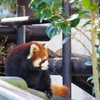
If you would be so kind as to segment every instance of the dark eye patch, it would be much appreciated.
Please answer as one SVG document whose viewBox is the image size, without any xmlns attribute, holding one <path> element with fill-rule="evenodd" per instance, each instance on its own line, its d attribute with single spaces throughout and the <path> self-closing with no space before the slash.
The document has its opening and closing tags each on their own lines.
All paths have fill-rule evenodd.
<svg viewBox="0 0 100 100">
<path fill-rule="evenodd" d="M 48 59 L 45 59 L 41 61 L 40 64 L 40 65 L 46 61 Z"/>
</svg>

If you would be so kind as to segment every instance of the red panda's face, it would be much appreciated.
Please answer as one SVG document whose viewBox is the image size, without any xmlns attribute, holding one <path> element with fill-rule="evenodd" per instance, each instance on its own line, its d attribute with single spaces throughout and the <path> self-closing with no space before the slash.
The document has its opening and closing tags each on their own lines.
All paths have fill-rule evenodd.
<svg viewBox="0 0 100 100">
<path fill-rule="evenodd" d="M 31 44 L 30 48 L 30 52 L 27 58 L 27 59 L 31 59 L 32 61 L 33 66 L 36 67 L 41 68 L 43 70 L 47 70 L 48 68 L 48 53 L 46 48 L 42 45 L 38 43 L 33 43 L 35 44 Z"/>
</svg>

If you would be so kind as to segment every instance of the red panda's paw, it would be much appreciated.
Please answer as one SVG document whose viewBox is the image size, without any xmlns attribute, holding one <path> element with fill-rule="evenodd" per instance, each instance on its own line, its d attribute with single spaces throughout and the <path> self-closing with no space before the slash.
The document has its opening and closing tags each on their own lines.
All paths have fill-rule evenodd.
<svg viewBox="0 0 100 100">
<path fill-rule="evenodd" d="M 46 90 L 45 93 L 48 98 L 51 98 L 53 94 L 52 93 L 51 88 L 50 90 Z"/>
<path fill-rule="evenodd" d="M 53 94 L 59 96 L 64 97 L 68 96 L 70 92 L 68 87 L 64 85 L 51 84 L 51 89 Z"/>
</svg>

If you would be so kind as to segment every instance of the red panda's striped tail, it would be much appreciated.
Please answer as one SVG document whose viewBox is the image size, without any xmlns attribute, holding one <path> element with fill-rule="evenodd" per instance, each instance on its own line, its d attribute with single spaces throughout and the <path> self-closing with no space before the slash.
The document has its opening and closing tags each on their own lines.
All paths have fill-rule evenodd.
<svg viewBox="0 0 100 100">
<path fill-rule="evenodd" d="M 64 97 L 68 96 L 70 92 L 68 87 L 64 85 L 51 84 L 51 89 L 53 94 L 59 96 Z"/>
</svg>

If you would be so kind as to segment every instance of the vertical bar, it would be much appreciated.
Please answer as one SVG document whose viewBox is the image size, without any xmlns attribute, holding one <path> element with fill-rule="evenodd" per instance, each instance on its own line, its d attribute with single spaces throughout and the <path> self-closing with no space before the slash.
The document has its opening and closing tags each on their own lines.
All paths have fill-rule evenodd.
<svg viewBox="0 0 100 100">
<path fill-rule="evenodd" d="M 63 84 L 67 85 L 69 88 L 71 93 L 71 68 L 72 70 L 71 65 L 71 39 L 68 39 L 70 40 L 66 42 L 63 46 L 63 63 L 62 61 L 63 65 Z M 66 0 L 63 0 L 63 6 L 66 12 L 68 12 L 69 16 L 70 14 L 70 6 L 68 0 L 64 1 Z M 70 37 L 70 35 L 67 36 L 63 34 L 63 39 L 67 37 Z M 71 98 L 71 94 L 70 93 L 69 98 Z"/>
<path fill-rule="evenodd" d="M 25 29 L 26 31 L 26 26 L 24 25 L 22 26 L 18 26 L 17 29 L 17 45 L 24 44 L 26 41 L 26 33 Z"/>
<path fill-rule="evenodd" d="M 18 7 L 19 6 L 25 6 L 25 12 L 26 10 L 25 14 L 26 16 L 30 16 L 28 15 L 33 16 L 32 8 L 31 10 L 29 7 L 29 2 L 30 4 L 31 0 L 17 0 Z M 19 12 L 20 12 L 20 11 L 19 10 Z"/>
<path fill-rule="evenodd" d="M 22 26 L 17 26 L 17 45 L 24 44 L 26 41 L 26 26 L 24 25 Z M 17 6 L 16 10 L 17 16 L 25 16 L 26 14 L 26 12 L 25 5 L 23 5 L 19 4 L 19 0 L 17 0 Z"/>
</svg>

